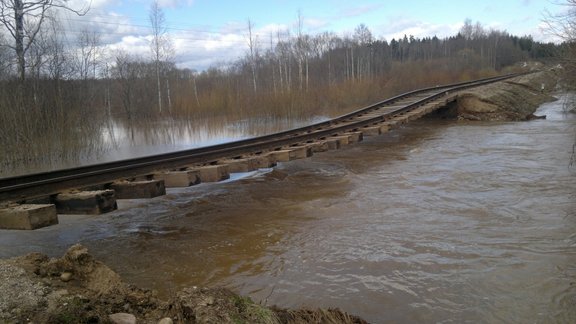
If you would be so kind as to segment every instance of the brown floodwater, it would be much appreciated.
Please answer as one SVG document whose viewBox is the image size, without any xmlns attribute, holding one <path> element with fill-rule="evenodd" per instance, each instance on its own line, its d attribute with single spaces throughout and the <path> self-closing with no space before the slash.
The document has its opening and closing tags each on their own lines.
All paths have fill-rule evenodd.
<svg viewBox="0 0 576 324">
<path fill-rule="evenodd" d="M 186 286 L 226 286 L 259 302 L 286 307 L 337 307 L 376 323 L 436 322 L 441 323 L 576 323 L 576 171 L 569 166 L 576 129 L 576 116 L 563 114 L 560 101 L 543 105 L 537 113 L 548 115 L 548 119 L 527 122 L 461 123 L 455 121 L 421 120 L 406 127 L 343 149 L 319 154 L 309 159 L 280 164 L 277 168 L 238 175 L 223 183 L 200 185 L 184 189 L 170 189 L 166 196 L 148 200 L 121 201 L 119 211 L 99 216 L 60 216 L 60 225 L 32 231 L 0 231 L 0 258 L 38 251 L 54 256 L 60 255 L 72 244 L 80 242 L 129 282 L 166 295 Z"/>
</svg>

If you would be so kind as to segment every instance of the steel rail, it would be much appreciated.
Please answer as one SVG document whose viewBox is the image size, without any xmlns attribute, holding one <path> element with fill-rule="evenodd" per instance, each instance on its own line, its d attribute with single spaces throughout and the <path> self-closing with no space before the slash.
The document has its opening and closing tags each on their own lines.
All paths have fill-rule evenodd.
<svg viewBox="0 0 576 324">
<path fill-rule="evenodd" d="M 0 202 L 4 201 L 25 198 L 19 194 L 26 190 L 36 189 L 29 195 L 32 197 L 39 196 L 44 185 L 47 194 L 52 194 L 64 188 L 71 188 L 109 182 L 119 179 L 143 175 L 157 171 L 181 167 L 184 165 L 216 163 L 218 159 L 228 158 L 266 151 L 277 150 L 283 147 L 304 143 L 359 129 L 368 125 L 377 124 L 414 109 L 423 104 L 444 96 L 449 92 L 455 90 L 460 90 L 500 81 L 522 75 L 527 73 L 519 73 L 490 78 L 415 90 L 387 99 L 333 119 L 303 127 L 263 136 L 216 145 L 162 154 L 52 171 L 5 178 L 0 178 Z M 359 121 L 353 122 L 353 119 L 390 105 L 401 100 L 426 93 L 426 97 L 408 104 L 401 108 L 373 117 Z"/>
</svg>

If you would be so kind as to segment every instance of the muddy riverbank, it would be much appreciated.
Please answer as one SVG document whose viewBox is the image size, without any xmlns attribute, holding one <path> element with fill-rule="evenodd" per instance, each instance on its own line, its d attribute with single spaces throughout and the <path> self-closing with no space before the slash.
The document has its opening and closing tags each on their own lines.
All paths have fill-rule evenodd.
<svg viewBox="0 0 576 324">
<path fill-rule="evenodd" d="M 463 91 L 459 94 L 456 103 L 448 110 L 451 110 L 451 114 L 462 120 L 485 121 L 520 121 L 541 118 L 546 116 L 535 116 L 534 113 L 541 104 L 556 100 L 551 94 L 557 90 L 558 76 L 554 70 L 546 69 L 545 70 L 522 76 L 513 79 L 468 90 Z"/>
<path fill-rule="evenodd" d="M 93 258 L 85 247 L 75 244 L 60 258 L 51 258 L 39 253 L 34 253 L 24 256 L 0 261 L 0 323 L 116 323 L 120 324 L 139 323 L 299 323 L 367 323 L 361 319 L 336 309 L 318 310 L 290 310 L 256 304 L 249 298 L 240 296 L 224 288 L 199 288 L 194 286 L 183 289 L 166 299 L 160 299 L 151 291 L 126 284 L 119 276 L 107 266 Z"/>
</svg>

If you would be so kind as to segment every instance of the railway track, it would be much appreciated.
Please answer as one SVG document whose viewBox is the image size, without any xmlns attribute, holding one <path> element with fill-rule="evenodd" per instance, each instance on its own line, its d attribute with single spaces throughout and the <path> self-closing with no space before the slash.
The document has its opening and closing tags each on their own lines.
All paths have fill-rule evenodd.
<svg viewBox="0 0 576 324">
<path fill-rule="evenodd" d="M 270 152 L 279 151 L 326 140 L 336 136 L 352 132 L 361 132 L 366 129 L 392 121 L 430 103 L 445 104 L 446 100 L 457 91 L 504 80 L 525 74 L 521 73 L 460 83 L 421 89 L 402 94 L 328 121 L 269 135 L 217 145 L 157 155 L 40 173 L 4 178 L 0 178 L 0 206 L 25 202 L 29 200 L 57 194 L 71 189 L 92 187 L 124 179 L 151 178 L 153 174 L 170 170 L 182 170 L 187 166 L 216 165 L 225 160 L 232 160 L 252 156 L 261 156 Z"/>
</svg>

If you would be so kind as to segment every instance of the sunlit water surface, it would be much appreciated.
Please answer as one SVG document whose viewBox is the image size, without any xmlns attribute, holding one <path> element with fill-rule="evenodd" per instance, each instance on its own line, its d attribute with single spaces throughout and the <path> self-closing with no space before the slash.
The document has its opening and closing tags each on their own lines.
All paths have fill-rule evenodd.
<svg viewBox="0 0 576 324">
<path fill-rule="evenodd" d="M 422 120 L 400 130 L 336 151 L 319 154 L 309 159 L 282 164 L 275 169 L 234 176 L 231 181 L 168 191 L 168 195 L 149 200 L 121 201 L 119 211 L 100 216 L 60 216 L 60 225 L 32 231 L 0 231 L 0 258 L 38 251 L 54 256 L 60 255 L 72 244 L 80 242 L 129 282 L 167 294 L 185 286 L 224 286 L 266 304 L 287 307 L 338 307 L 376 323 L 436 322 L 441 323 L 576 323 L 576 172 L 568 166 L 576 129 L 576 116 L 563 114 L 560 102 L 542 105 L 537 114 L 547 114 L 549 119 L 509 123 L 459 123 L 454 121 Z"/>
</svg>

